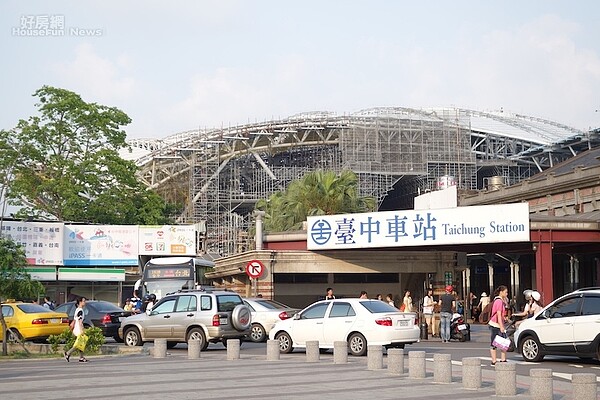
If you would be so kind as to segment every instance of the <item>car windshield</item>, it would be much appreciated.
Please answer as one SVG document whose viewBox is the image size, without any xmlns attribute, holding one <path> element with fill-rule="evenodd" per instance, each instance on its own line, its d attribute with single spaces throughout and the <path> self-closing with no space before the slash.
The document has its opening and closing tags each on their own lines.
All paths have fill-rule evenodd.
<svg viewBox="0 0 600 400">
<path fill-rule="evenodd" d="M 36 304 L 18 304 L 17 307 L 22 311 L 27 314 L 34 313 L 48 313 L 53 312 L 52 310 Z"/>
<path fill-rule="evenodd" d="M 87 305 L 91 306 L 97 311 L 102 313 L 119 312 L 123 311 L 124 310 L 120 308 L 113 304 L 108 302 L 100 301 L 101 302 L 91 303 Z"/>
<path fill-rule="evenodd" d="M 231 312 L 238 305 L 243 304 L 242 299 L 237 295 L 217 295 L 217 308 L 219 312 Z"/>
<path fill-rule="evenodd" d="M 370 313 L 382 313 L 399 312 L 398 309 L 382 301 L 376 300 L 371 300 L 367 301 L 361 301 L 360 304 L 367 309 Z"/>
<path fill-rule="evenodd" d="M 288 309 L 289 307 L 283 304 L 276 301 L 270 300 L 264 299 L 266 300 L 255 300 L 255 302 L 264 307 L 268 309 L 278 310 L 281 309 Z"/>
<path fill-rule="evenodd" d="M 147 281 L 145 284 L 146 293 L 151 294 L 155 294 L 157 298 L 161 298 L 165 296 L 170 293 L 174 293 L 180 290 L 185 289 L 189 289 L 193 287 L 193 282 L 190 280 L 162 279 L 164 280 Z"/>
</svg>

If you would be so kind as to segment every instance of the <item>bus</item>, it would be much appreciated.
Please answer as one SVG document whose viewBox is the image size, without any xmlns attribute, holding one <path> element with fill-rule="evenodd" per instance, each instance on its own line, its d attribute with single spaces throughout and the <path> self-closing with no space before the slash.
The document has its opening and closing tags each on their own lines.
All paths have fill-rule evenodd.
<svg viewBox="0 0 600 400">
<path fill-rule="evenodd" d="M 205 277 L 205 273 L 213 269 L 216 263 L 201 258 L 191 257 L 163 257 L 161 258 L 153 258 L 146 262 L 143 270 L 142 277 L 136 284 L 135 288 L 142 297 L 146 294 L 154 294 L 159 299 L 169 293 L 184 289 L 193 289 L 198 287 L 207 285 L 208 283 Z"/>
</svg>

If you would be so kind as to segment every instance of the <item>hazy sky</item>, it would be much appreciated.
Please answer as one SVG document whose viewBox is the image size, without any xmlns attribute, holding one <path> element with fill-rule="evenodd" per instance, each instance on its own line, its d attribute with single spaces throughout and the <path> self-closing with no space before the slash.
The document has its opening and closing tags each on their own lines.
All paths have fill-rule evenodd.
<svg viewBox="0 0 600 400">
<path fill-rule="evenodd" d="M 321 110 L 348 113 L 376 106 L 427 107 L 454 106 L 485 110 L 506 110 L 554 120 L 582 129 L 600 127 L 600 67 L 600 2 L 595 0 L 563 1 L 325 1 L 79 1 L 39 1 L 5 0 L 0 3 L 0 45 L 2 57 L 0 128 L 7 129 L 35 112 L 33 91 L 45 84 L 73 90 L 87 100 L 121 108 L 134 120 L 127 128 L 128 138 L 161 137 L 189 129 L 226 126 L 289 116 L 301 112 Z M 33 31 L 53 28 L 63 32 L 62 37 L 34 36 Z"/>
</svg>

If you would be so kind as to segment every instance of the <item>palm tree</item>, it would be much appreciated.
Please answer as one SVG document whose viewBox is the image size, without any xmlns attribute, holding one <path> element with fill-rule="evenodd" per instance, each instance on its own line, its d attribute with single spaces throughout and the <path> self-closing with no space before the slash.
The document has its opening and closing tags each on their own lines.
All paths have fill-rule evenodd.
<svg viewBox="0 0 600 400">
<path fill-rule="evenodd" d="M 375 199 L 368 197 L 359 197 L 358 192 L 358 178 L 354 172 L 346 170 L 338 175 L 334 172 L 317 170 L 307 174 L 301 179 L 292 181 L 284 192 L 278 192 L 270 196 L 268 200 L 262 200 L 258 202 L 256 208 L 265 212 L 265 231 L 284 231 L 301 229 L 307 216 L 352 213 L 374 211 L 376 206 Z"/>
</svg>

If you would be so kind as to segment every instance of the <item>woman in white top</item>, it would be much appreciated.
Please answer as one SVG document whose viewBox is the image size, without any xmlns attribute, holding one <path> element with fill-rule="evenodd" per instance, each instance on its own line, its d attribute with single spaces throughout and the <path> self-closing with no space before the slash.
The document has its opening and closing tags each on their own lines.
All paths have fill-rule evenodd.
<svg viewBox="0 0 600 400">
<path fill-rule="evenodd" d="M 413 302 L 411 296 L 411 292 L 408 290 L 406 290 L 405 293 L 403 300 L 403 301 L 404 310 L 401 311 L 408 312 L 413 312 Z"/>
<path fill-rule="evenodd" d="M 73 327 L 73 333 L 77 338 L 84 333 L 84 327 L 83 323 L 84 317 L 84 309 L 86 301 L 86 297 L 77 298 L 75 303 L 77 308 L 74 314 Z M 64 353 L 64 359 L 69 363 L 71 354 L 76 350 L 74 345 L 71 349 Z M 79 362 L 89 362 L 84 356 L 83 350 L 79 350 L 80 355 Z"/>
<path fill-rule="evenodd" d="M 530 296 L 529 300 L 525 306 L 523 312 L 518 313 L 514 313 L 513 316 L 518 316 L 528 318 L 534 317 L 538 315 L 542 311 L 543 307 L 540 303 L 541 296 L 539 292 L 533 291 Z M 518 321 L 515 326 L 518 327 L 522 321 Z"/>
<path fill-rule="evenodd" d="M 423 298 L 423 312 L 425 321 L 431 330 L 433 338 L 437 335 L 437 330 L 435 325 L 433 316 L 434 314 L 434 307 L 435 303 L 433 297 L 433 289 L 428 289 L 427 295 Z"/>
</svg>

